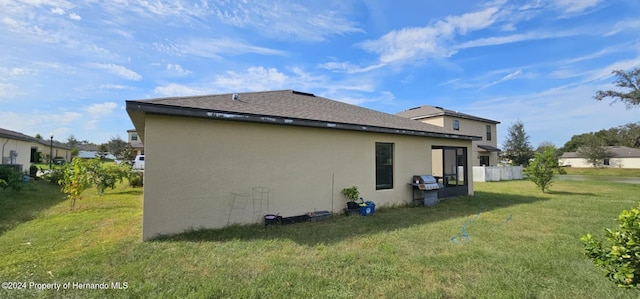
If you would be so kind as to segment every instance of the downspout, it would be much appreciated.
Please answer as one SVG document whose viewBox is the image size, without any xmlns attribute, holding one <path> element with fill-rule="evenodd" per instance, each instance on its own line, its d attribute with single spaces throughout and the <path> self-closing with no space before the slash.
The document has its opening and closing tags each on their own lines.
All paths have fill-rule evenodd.
<svg viewBox="0 0 640 299">
<path fill-rule="evenodd" d="M 2 147 L 2 156 L 0 156 L 0 164 L 5 164 L 3 163 L 4 155 L 5 145 L 8 143 L 9 139 L 7 138 Z"/>
</svg>

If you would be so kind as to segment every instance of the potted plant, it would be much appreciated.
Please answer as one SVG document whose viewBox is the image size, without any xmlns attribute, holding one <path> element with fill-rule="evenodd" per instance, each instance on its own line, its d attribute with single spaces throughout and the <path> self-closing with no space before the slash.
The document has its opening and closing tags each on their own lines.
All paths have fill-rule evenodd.
<svg viewBox="0 0 640 299">
<path fill-rule="evenodd" d="M 348 201 L 347 204 L 347 208 L 348 210 L 357 209 L 359 208 L 359 204 L 356 202 L 359 198 L 359 192 L 357 187 L 355 186 L 351 186 L 353 187 L 342 189 L 341 193 L 343 194 Z"/>
</svg>

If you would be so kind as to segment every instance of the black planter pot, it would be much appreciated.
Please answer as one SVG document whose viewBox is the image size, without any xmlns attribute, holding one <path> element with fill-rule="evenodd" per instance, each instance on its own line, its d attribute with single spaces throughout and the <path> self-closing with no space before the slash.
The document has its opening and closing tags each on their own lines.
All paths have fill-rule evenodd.
<svg viewBox="0 0 640 299">
<path fill-rule="evenodd" d="M 357 202 L 353 201 L 349 201 L 348 203 L 347 201 L 347 208 L 348 210 L 359 209 L 359 204 Z"/>
</svg>

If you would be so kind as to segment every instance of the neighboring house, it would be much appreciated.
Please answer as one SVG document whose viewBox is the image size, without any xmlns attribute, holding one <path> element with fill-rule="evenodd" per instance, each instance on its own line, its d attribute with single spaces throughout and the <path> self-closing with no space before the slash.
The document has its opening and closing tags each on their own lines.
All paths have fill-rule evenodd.
<svg viewBox="0 0 640 299">
<path fill-rule="evenodd" d="M 482 136 L 482 140 L 473 141 L 471 157 L 473 158 L 473 166 L 497 166 L 499 162 L 499 154 L 500 150 L 497 146 L 497 126 L 500 122 L 438 107 L 426 105 L 396 113 L 396 115 L 405 117 L 452 130 L 460 134 L 467 135 Z"/>
<path fill-rule="evenodd" d="M 35 138 L 25 135 L 21 133 L 0 128 L 0 145 L 2 148 L 1 164 L 21 165 L 19 167 L 21 171 L 27 170 L 31 161 L 31 149 Z"/>
<path fill-rule="evenodd" d="M 609 153 L 608 158 L 603 159 L 600 164 L 605 167 L 628 168 L 640 168 L 640 149 L 623 146 L 606 146 L 606 151 Z M 559 163 L 564 166 L 587 168 L 594 167 L 585 158 L 580 156 L 577 152 L 564 152 L 559 158 Z"/>
<path fill-rule="evenodd" d="M 144 153 L 144 146 L 139 137 L 135 129 L 129 129 L 131 130 L 127 130 L 128 136 L 128 142 L 132 148 L 134 152 L 133 156 L 143 155 Z"/>
<path fill-rule="evenodd" d="M 89 144 L 79 144 L 77 145 L 78 151 L 78 157 L 81 158 L 87 158 L 89 159 L 98 157 L 98 147 L 97 145 Z"/>
<path fill-rule="evenodd" d="M 471 141 L 479 138 L 444 128 L 292 90 L 126 101 L 127 111 L 144 146 L 146 159 L 144 185 L 143 239 L 200 228 L 219 228 L 235 223 L 261 223 L 265 214 L 295 215 L 324 210 L 340 212 L 347 202 L 341 194 L 343 188 L 357 186 L 363 198 L 379 206 L 401 204 L 413 201 L 413 189 L 410 185 L 413 175 L 446 173 L 448 185 L 443 188 L 442 196 L 473 194 L 473 183 L 468 166 L 472 164 Z"/>
<path fill-rule="evenodd" d="M 70 157 L 70 150 L 67 146 L 56 141 L 47 140 L 43 139 L 39 139 L 17 132 L 0 128 L 0 145 L 2 148 L 2 159 L 1 164 L 7 164 L 20 165 L 21 171 L 26 171 L 31 163 L 35 163 L 41 160 L 47 163 L 50 152 L 54 157 L 63 157 L 68 161 Z M 51 147 L 51 142 L 54 145 Z"/>
</svg>

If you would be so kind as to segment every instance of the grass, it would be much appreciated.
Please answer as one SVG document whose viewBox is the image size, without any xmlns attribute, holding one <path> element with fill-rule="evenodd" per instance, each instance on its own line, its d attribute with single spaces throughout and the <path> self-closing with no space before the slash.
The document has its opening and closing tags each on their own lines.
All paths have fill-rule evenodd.
<svg viewBox="0 0 640 299">
<path fill-rule="evenodd" d="M 640 185 L 575 181 L 555 181 L 550 193 L 541 194 L 529 181 L 476 183 L 476 196 L 444 200 L 433 207 L 395 208 L 378 209 L 372 217 L 336 217 L 328 221 L 280 226 L 235 226 L 218 230 L 193 231 L 148 242 L 140 242 L 142 206 L 141 190 L 122 186 L 99 197 L 90 189 L 72 212 L 55 187 L 37 181 L 32 191 L 13 192 L 0 190 L 0 280 L 45 283 L 100 283 L 127 282 L 127 289 L 92 290 L 88 289 L 50 290 L 0 290 L 0 297 L 73 298 L 155 298 L 476 298 L 638 298 L 639 292 L 616 288 L 584 255 L 579 236 L 586 233 L 601 235 L 604 227 L 616 227 L 615 218 L 620 211 L 637 205 Z M 23 216 L 14 216 L 5 207 Z"/>
<path fill-rule="evenodd" d="M 567 174 L 574 175 L 592 175 L 611 176 L 634 177 L 640 177 L 640 169 L 615 168 L 585 168 L 565 167 L 564 170 L 566 170 Z"/>
</svg>

